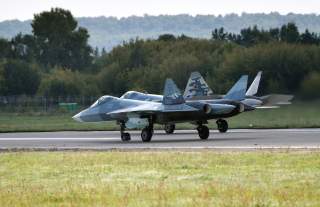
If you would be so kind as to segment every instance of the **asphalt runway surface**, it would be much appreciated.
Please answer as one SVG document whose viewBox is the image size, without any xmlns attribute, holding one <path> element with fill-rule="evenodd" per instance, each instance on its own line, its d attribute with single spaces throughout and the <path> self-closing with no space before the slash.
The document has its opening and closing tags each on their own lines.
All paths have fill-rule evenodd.
<svg viewBox="0 0 320 207">
<path fill-rule="evenodd" d="M 121 150 L 164 149 L 258 149 L 279 148 L 283 149 L 287 148 L 300 149 L 320 149 L 320 129 L 238 129 L 234 129 L 224 133 L 220 133 L 215 130 L 210 130 L 210 136 L 208 140 L 200 140 L 196 130 L 176 130 L 174 134 L 170 135 L 165 134 L 163 130 L 156 130 L 150 143 L 142 143 L 140 136 L 140 131 L 130 131 L 131 137 L 131 141 L 127 142 L 122 142 L 120 138 L 120 133 L 116 131 L 100 131 L 78 132 L 50 132 L 28 133 L 4 133 L 0 134 L 0 151 L 17 150 L 113 150 L 117 149 Z"/>
</svg>

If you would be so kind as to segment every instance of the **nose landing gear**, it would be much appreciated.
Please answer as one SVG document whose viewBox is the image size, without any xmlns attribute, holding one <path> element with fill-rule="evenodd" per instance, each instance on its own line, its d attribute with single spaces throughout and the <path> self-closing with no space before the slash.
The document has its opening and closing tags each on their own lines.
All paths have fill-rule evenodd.
<svg viewBox="0 0 320 207">
<path fill-rule="evenodd" d="M 122 133 L 121 136 L 121 140 L 124 142 L 130 141 L 131 139 L 131 137 L 129 133 Z"/>
<path fill-rule="evenodd" d="M 165 124 L 164 129 L 166 133 L 166 134 L 170 134 L 174 133 L 175 128 L 175 124 Z"/>
<path fill-rule="evenodd" d="M 153 124 L 152 117 L 150 117 L 148 121 L 149 121 L 149 126 L 145 127 L 142 131 L 141 134 L 141 138 L 143 142 L 150 142 L 152 138 L 154 132 L 153 128 Z"/>
<path fill-rule="evenodd" d="M 125 127 L 126 129 L 124 122 L 120 122 L 120 124 L 119 122 L 120 126 L 121 140 L 124 142 L 126 142 L 131 140 L 131 137 L 129 133 L 127 132 L 125 132 Z"/>
<path fill-rule="evenodd" d="M 124 123 L 120 123 L 120 127 L 121 139 L 123 142 L 126 142 L 131 140 L 131 137 L 129 133 L 125 132 L 125 125 Z"/>
</svg>

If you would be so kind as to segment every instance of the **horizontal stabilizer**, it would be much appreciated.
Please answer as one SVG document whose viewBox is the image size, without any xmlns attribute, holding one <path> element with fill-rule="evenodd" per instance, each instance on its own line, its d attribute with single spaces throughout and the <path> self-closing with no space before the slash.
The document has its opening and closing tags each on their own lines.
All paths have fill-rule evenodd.
<svg viewBox="0 0 320 207">
<path fill-rule="evenodd" d="M 229 91 L 224 97 L 226 99 L 241 101 L 241 100 L 245 99 L 246 92 L 248 79 L 248 75 L 243 75 L 237 82 Z"/>
<path fill-rule="evenodd" d="M 262 102 L 263 102 L 262 106 L 267 106 L 284 105 L 288 105 L 292 103 L 290 102 L 294 97 L 293 95 L 277 94 L 271 94 L 269 95 L 268 95 L 261 97 Z"/>
</svg>

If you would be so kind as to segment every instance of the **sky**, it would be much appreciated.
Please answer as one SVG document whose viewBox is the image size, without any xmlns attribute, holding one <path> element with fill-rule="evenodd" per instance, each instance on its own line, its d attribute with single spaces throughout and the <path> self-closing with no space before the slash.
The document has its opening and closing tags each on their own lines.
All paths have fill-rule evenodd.
<svg viewBox="0 0 320 207">
<path fill-rule="evenodd" d="M 192 15 L 203 14 L 224 15 L 230 13 L 235 13 L 240 14 L 244 12 L 249 13 L 262 13 L 278 12 L 282 14 L 286 14 L 291 12 L 296 13 L 311 13 L 320 14 L 320 0 L 240 0 L 156 0 L 77 0 L 0 0 L 0 21 L 14 19 L 25 20 L 33 18 L 33 14 L 48 10 L 53 7 L 58 7 L 70 10 L 75 17 L 113 16 L 118 18 L 131 16 L 133 15 L 142 16 L 146 14 L 150 15 L 169 14 L 188 14 Z"/>
</svg>

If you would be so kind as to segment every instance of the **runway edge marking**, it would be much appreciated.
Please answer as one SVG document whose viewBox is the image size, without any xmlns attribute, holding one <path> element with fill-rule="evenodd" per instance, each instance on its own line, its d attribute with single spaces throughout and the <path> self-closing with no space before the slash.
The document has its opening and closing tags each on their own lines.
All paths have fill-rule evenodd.
<svg viewBox="0 0 320 207">
<path fill-rule="evenodd" d="M 262 146 L 260 147 L 243 146 L 241 147 L 232 147 L 225 146 L 221 147 L 139 147 L 133 148 L 125 147 L 111 148 L 77 147 L 61 147 L 57 148 L 51 147 L 45 147 L 23 148 L 0 148 L 0 153 L 11 152 L 49 152 L 70 151 L 95 151 L 99 152 L 99 151 L 103 152 L 114 151 L 130 152 L 149 151 L 320 151 L 320 146 L 295 146 L 267 147 Z"/>
</svg>

